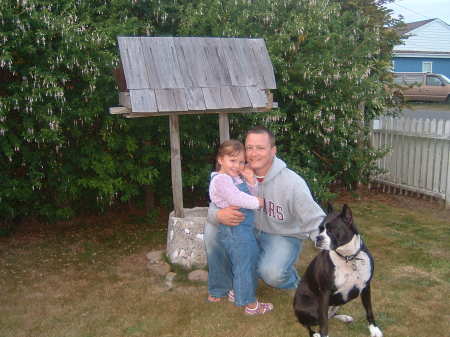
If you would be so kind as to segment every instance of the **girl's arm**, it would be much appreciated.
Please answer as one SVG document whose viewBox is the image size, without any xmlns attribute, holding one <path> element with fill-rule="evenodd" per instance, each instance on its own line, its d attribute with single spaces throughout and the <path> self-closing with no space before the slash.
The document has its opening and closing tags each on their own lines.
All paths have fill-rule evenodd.
<svg viewBox="0 0 450 337">
<path fill-rule="evenodd" d="M 228 205 L 226 206 L 236 206 L 249 209 L 258 209 L 260 206 L 260 200 L 256 197 L 248 194 L 239 190 L 235 185 L 231 177 L 225 174 L 221 174 L 213 178 L 211 182 L 210 191 L 211 200 L 219 206 L 220 201 L 225 201 Z"/>
</svg>

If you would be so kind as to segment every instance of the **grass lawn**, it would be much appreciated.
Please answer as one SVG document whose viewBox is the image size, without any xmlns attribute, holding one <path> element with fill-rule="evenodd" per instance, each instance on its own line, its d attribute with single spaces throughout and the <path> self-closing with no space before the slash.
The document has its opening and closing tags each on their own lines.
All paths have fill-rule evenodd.
<svg viewBox="0 0 450 337">
<path fill-rule="evenodd" d="M 257 317 L 248 317 L 230 303 L 206 303 L 207 289 L 206 284 L 186 281 L 185 277 L 179 276 L 174 289 L 167 291 L 162 280 L 147 270 L 145 253 L 165 247 L 167 223 L 152 225 L 145 223 L 145 218 L 126 213 L 97 218 L 87 218 L 77 222 L 47 226 L 36 224 L 23 225 L 11 238 L 0 238 L 0 337 L 51 337 L 184 336 L 188 337 L 217 336 L 229 337 L 284 336 L 308 337 L 307 331 L 297 323 L 292 310 L 292 299 L 285 292 L 260 285 L 258 292 L 260 299 L 275 303 L 275 312 Z M 374 280 L 372 284 L 373 304 L 377 321 L 385 336 L 400 337 L 450 337 L 450 214 L 429 201 L 377 194 L 365 194 L 358 197 L 341 197 L 336 204 L 348 203 L 352 208 L 356 222 L 376 261 Z M 355 322 L 349 325 L 331 320 L 330 337 L 369 336 L 364 312 L 359 299 L 348 304 L 339 312 L 354 315 Z M 301 273 L 316 252 L 308 241 L 298 267 Z"/>
</svg>

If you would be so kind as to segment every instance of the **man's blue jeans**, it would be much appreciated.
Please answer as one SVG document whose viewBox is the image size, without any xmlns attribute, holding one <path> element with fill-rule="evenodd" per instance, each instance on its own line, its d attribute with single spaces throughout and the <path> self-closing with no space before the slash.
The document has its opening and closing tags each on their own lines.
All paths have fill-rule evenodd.
<svg viewBox="0 0 450 337">
<path fill-rule="evenodd" d="M 303 240 L 291 237 L 270 234 L 262 232 L 256 230 L 255 233 L 260 252 L 259 258 L 257 264 L 257 275 L 270 286 L 283 289 L 295 289 L 300 281 L 298 274 L 295 268 L 295 264 L 301 252 L 303 244 Z M 231 263 L 227 257 L 225 249 L 222 243 L 217 240 L 217 234 L 219 226 L 207 223 L 205 226 L 205 236 L 204 236 L 208 262 L 209 271 L 208 288 L 209 294 L 215 297 L 221 297 L 226 296 L 227 292 L 233 288 Z"/>
<path fill-rule="evenodd" d="M 261 231 L 255 230 L 255 234 L 260 250 L 260 254 L 257 267 L 257 274 L 264 282 L 273 287 L 284 289 L 293 289 L 297 288 L 300 278 L 295 267 L 297 261 L 303 246 L 303 240 L 297 238 L 285 236 L 270 234 Z"/>
</svg>

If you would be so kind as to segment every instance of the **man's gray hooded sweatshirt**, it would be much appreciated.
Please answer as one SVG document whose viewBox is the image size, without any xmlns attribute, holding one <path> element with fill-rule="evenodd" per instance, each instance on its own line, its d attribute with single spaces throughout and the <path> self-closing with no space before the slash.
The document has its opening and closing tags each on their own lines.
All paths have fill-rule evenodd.
<svg viewBox="0 0 450 337">
<path fill-rule="evenodd" d="M 310 191 L 304 179 L 287 167 L 284 161 L 275 157 L 271 167 L 264 179 L 258 186 L 258 196 L 264 199 L 265 203 L 265 207 L 255 211 L 255 225 L 257 229 L 267 233 L 296 237 L 301 239 L 310 238 L 314 240 L 318 233 L 318 228 L 326 214 L 313 199 Z M 217 208 L 212 211 L 210 206 L 210 212 L 208 220 L 214 219 Z"/>
</svg>

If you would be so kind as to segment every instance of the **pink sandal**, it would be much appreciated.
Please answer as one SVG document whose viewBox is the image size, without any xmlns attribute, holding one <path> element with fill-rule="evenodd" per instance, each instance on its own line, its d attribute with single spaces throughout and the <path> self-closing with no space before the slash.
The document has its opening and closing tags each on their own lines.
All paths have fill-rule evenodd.
<svg viewBox="0 0 450 337">
<path fill-rule="evenodd" d="M 230 290 L 227 295 L 228 297 L 228 301 L 234 303 L 235 301 L 235 294 L 233 290 Z"/>
<path fill-rule="evenodd" d="M 255 315 L 268 313 L 274 309 L 274 307 L 272 303 L 263 303 L 258 301 L 257 303 L 256 301 L 256 307 L 254 308 L 249 308 L 247 305 L 245 308 L 245 314 L 248 315 Z"/>
<path fill-rule="evenodd" d="M 235 295 L 233 290 L 230 290 L 227 294 L 228 300 L 229 302 L 233 302 L 234 304 L 235 299 Z M 214 297 L 210 295 L 209 295 L 207 299 L 208 302 L 215 303 L 220 302 L 222 298 L 218 297 Z"/>
</svg>

